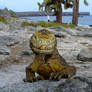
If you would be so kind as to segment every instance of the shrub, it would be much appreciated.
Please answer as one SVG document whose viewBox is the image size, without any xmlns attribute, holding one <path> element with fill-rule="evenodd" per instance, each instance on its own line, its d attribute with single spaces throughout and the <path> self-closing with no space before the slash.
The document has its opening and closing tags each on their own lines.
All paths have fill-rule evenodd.
<svg viewBox="0 0 92 92">
<path fill-rule="evenodd" d="M 8 10 L 12 17 L 15 17 L 16 15 L 16 13 L 12 10 Z"/>
<path fill-rule="evenodd" d="M 35 27 L 40 26 L 45 27 L 58 26 L 62 26 L 66 28 L 70 27 L 71 28 L 75 27 L 75 25 L 71 24 L 64 23 L 60 24 L 53 21 L 49 22 L 44 21 L 40 21 L 36 23 L 32 22 L 22 22 L 21 26 L 24 26 L 22 27 L 27 26 L 34 26 Z"/>
<path fill-rule="evenodd" d="M 40 22 L 36 23 L 37 26 L 48 27 L 49 25 L 47 22 L 43 21 L 38 21 Z"/>
<path fill-rule="evenodd" d="M 36 23 L 33 23 L 29 22 L 31 23 L 27 22 L 22 22 L 21 26 L 24 26 L 22 27 L 27 26 L 32 26 L 36 27 L 37 26 Z"/>
<path fill-rule="evenodd" d="M 5 18 L 1 16 L 0 17 L 0 22 L 2 22 L 6 24 L 7 24 L 7 22 Z"/>
</svg>

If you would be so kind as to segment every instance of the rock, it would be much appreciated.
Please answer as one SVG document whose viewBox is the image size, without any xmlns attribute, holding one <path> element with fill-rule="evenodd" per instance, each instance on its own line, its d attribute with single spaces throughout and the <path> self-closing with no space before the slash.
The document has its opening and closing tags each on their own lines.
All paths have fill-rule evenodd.
<svg viewBox="0 0 92 92">
<path fill-rule="evenodd" d="M 9 55 L 10 53 L 10 49 L 8 47 L 4 46 L 0 46 L 0 55 Z"/>
<path fill-rule="evenodd" d="M 16 36 L 16 37 L 12 35 L 13 36 L 9 35 L 3 35 L 1 36 L 0 37 L 0 55 L 9 55 L 11 53 L 10 46 L 14 46 L 14 45 L 19 43 L 20 39 L 19 41 L 19 37 Z"/>
<path fill-rule="evenodd" d="M 85 32 L 81 32 L 77 33 L 77 36 L 88 37 L 92 37 L 92 31 L 83 31 Z"/>
<path fill-rule="evenodd" d="M 35 29 L 37 28 L 30 26 L 27 26 L 23 27 L 25 31 L 31 31 L 31 33 L 33 33 L 39 28 Z"/>
<path fill-rule="evenodd" d="M 7 8 L 4 9 L 0 11 L 0 16 L 6 17 L 10 17 L 11 15 Z"/>
<path fill-rule="evenodd" d="M 53 29 L 57 31 L 59 31 L 63 28 L 60 26 L 52 26 L 54 27 L 50 27 L 48 28 Z"/>
<path fill-rule="evenodd" d="M 5 9 L 0 9 L 0 16 L 7 17 L 8 18 L 9 17 L 13 17 L 11 16 L 16 17 L 16 13 L 14 11 L 10 10 L 7 9 L 9 8 L 3 8 Z"/>
<path fill-rule="evenodd" d="M 5 24 L 2 22 L 0 22 L 0 31 L 3 30 L 5 30 L 6 24 Z"/>
<path fill-rule="evenodd" d="M 92 92 L 92 79 L 89 78 L 79 77 L 76 76 L 76 77 L 69 79 L 63 79 L 59 81 L 47 81 L 49 80 L 40 81 L 32 83 L 26 83 L 22 82 L 11 85 L 7 85 L 6 87 L 0 88 L 0 92 Z"/>
<path fill-rule="evenodd" d="M 2 64 L 2 62 L 10 55 L 0 55 L 0 64 Z"/>
<path fill-rule="evenodd" d="M 64 32 L 60 32 L 54 31 L 53 32 L 55 35 L 55 37 L 64 38 L 68 35 Z"/>
<path fill-rule="evenodd" d="M 12 30 L 10 31 L 22 30 L 24 29 L 18 24 L 9 24 L 9 31 Z"/>
<path fill-rule="evenodd" d="M 88 25 L 78 25 L 75 29 L 79 31 L 92 31 L 90 26 Z"/>
<path fill-rule="evenodd" d="M 24 50 L 22 51 L 22 55 L 26 55 L 29 56 L 33 55 L 33 53 L 31 49 L 29 50 Z"/>
<path fill-rule="evenodd" d="M 52 29 L 58 32 L 62 32 L 61 33 L 63 32 L 68 34 L 72 36 L 77 36 L 77 30 L 74 28 L 65 28 L 61 26 L 56 26 L 58 27 L 50 27 L 50 29 Z"/>
<path fill-rule="evenodd" d="M 20 43 L 17 41 L 13 42 L 7 42 L 6 45 L 9 46 L 15 46 L 13 45 Z"/>
<path fill-rule="evenodd" d="M 56 36 L 54 37 L 65 38 L 65 35 L 64 35 L 60 33 L 54 35 Z"/>
<path fill-rule="evenodd" d="M 79 76 L 84 76 L 88 78 L 92 78 L 92 63 L 90 62 L 84 62 L 86 63 L 82 62 L 78 63 L 78 62 L 75 64 L 73 65 L 75 66 L 77 70 L 76 75 Z"/>
<path fill-rule="evenodd" d="M 8 67 L 8 65 L 5 65 L 1 68 L 0 69 L 0 88 L 4 88 L 3 87 L 14 84 L 21 82 L 22 82 L 23 79 L 25 75 L 25 67 L 27 66 L 23 65 L 21 66 L 18 62 L 18 65 L 14 64 L 12 66 L 10 62 Z M 7 64 L 7 60 L 4 62 Z M 9 91 L 10 90 L 6 91 L 9 92 Z M 1 92 L 1 89 L 0 90 Z"/>
<path fill-rule="evenodd" d="M 79 26 L 75 28 L 77 31 L 77 36 L 86 37 L 92 37 L 92 28 L 88 26 Z"/>
<path fill-rule="evenodd" d="M 0 45 L 3 45 L 1 46 L 6 45 L 7 45 L 11 43 L 18 43 L 19 41 L 19 37 L 15 36 L 11 35 L 13 36 L 9 35 L 2 35 L 4 36 L 0 36 Z"/>
<path fill-rule="evenodd" d="M 21 57 L 17 55 L 9 55 L 6 59 L 7 62 L 12 63 L 17 63 L 21 62 Z"/>
<path fill-rule="evenodd" d="M 1 31 L 6 32 L 9 30 L 9 24 L 5 24 L 2 22 L 0 22 L 0 32 L 3 32 Z"/>
<path fill-rule="evenodd" d="M 80 51 L 63 51 L 62 53 L 62 50 L 59 50 L 60 55 L 64 57 L 65 61 L 66 59 L 68 63 L 68 61 L 71 62 L 69 61 L 73 62 L 72 61 L 74 62 L 74 60 L 78 60 L 76 58 L 79 52 Z"/>
<path fill-rule="evenodd" d="M 80 26 L 73 28 L 66 28 L 60 26 L 56 27 L 50 27 L 50 29 L 52 29 L 59 33 L 60 31 L 61 33 L 64 32 L 71 35 L 71 36 L 75 36 L 88 37 L 92 37 L 92 29 L 87 26 L 88 27 L 83 26 L 85 27 L 81 26 Z"/>
<path fill-rule="evenodd" d="M 92 90 L 92 78 L 87 78 L 78 76 L 77 78 L 77 76 L 71 79 L 65 81 L 67 82 L 62 83 L 57 87 L 58 89 L 58 90 L 54 92 L 91 92 Z"/>
<path fill-rule="evenodd" d="M 92 62 L 92 48 L 83 48 L 85 49 L 81 49 L 80 53 L 78 54 L 77 59 L 85 62 L 89 61 L 87 62 Z"/>
</svg>

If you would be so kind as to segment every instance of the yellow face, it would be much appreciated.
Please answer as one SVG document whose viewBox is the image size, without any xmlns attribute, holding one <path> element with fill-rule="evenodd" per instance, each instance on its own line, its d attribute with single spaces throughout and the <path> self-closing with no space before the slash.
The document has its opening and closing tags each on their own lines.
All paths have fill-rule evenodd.
<svg viewBox="0 0 92 92">
<path fill-rule="evenodd" d="M 41 53 L 51 53 L 54 49 L 55 45 L 56 47 L 56 42 L 55 35 L 51 32 L 50 32 L 45 29 L 38 31 L 33 34 L 31 38 L 30 42 L 32 46 L 31 47 L 33 51 Z"/>
</svg>

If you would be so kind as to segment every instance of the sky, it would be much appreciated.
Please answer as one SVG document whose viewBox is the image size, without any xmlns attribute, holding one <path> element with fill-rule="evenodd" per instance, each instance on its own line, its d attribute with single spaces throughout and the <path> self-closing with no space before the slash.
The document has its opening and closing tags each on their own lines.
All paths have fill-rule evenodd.
<svg viewBox="0 0 92 92">
<path fill-rule="evenodd" d="M 0 0 L 0 8 L 2 8 L 2 9 L 6 7 L 9 9 L 13 10 L 17 12 L 28 11 L 39 11 L 37 3 L 40 2 L 44 1 L 42 0 Z M 80 12 L 84 11 L 82 12 L 90 12 L 92 16 L 92 0 L 87 0 L 89 5 L 87 6 L 85 6 L 83 2 L 85 0 L 79 0 L 80 2 L 79 8 L 80 6 L 79 10 Z M 65 10 L 63 9 L 64 12 L 72 11 L 72 9 Z"/>
</svg>

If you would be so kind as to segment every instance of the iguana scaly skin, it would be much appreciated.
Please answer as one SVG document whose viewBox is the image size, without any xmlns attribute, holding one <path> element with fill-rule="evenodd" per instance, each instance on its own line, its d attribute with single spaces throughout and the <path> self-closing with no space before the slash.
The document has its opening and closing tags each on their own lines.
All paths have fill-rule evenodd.
<svg viewBox="0 0 92 92">
<path fill-rule="evenodd" d="M 54 34 L 45 29 L 42 29 L 42 30 L 35 32 L 32 36 L 30 40 L 30 46 L 32 50 L 35 54 L 35 59 L 34 57 L 33 63 L 26 67 L 26 79 L 23 81 L 26 81 L 31 82 L 39 79 L 43 79 L 48 80 L 46 79 L 55 80 L 60 80 L 62 78 L 69 78 L 73 76 L 74 74 L 75 76 L 76 70 L 77 69 L 73 66 L 68 65 L 65 61 L 64 58 L 59 55 L 57 48 L 57 41 Z M 37 77 L 35 74 L 36 72 L 38 75 Z"/>
</svg>

